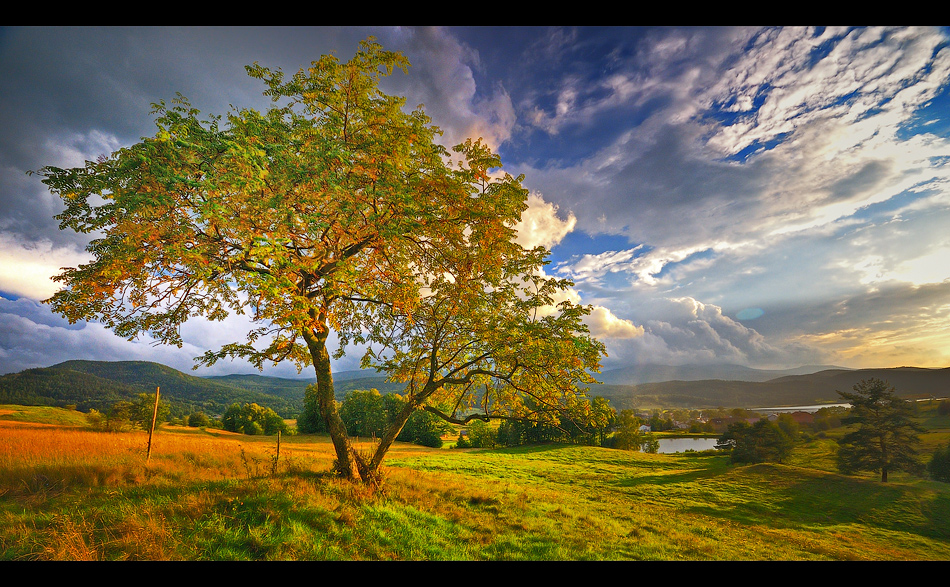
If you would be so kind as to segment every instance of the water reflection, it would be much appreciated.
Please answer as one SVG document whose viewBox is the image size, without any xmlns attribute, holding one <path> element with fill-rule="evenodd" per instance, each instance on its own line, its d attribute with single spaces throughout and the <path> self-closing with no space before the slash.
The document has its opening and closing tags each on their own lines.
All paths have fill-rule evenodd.
<svg viewBox="0 0 950 587">
<path fill-rule="evenodd" d="M 699 451 L 714 449 L 717 441 L 717 437 L 691 437 L 687 438 L 659 438 L 659 448 L 657 452 L 661 454 L 668 454 L 684 452 L 688 450 Z"/>
</svg>

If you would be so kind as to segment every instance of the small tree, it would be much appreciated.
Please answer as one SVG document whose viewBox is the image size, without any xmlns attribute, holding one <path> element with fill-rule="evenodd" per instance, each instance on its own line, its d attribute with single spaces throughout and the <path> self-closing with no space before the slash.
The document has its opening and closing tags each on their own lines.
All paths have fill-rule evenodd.
<svg viewBox="0 0 950 587">
<path fill-rule="evenodd" d="M 740 421 L 729 425 L 728 429 L 717 441 L 716 448 L 722 450 L 730 450 L 731 462 L 737 463 L 783 462 L 791 452 L 794 446 L 794 440 L 777 424 L 764 418 L 751 425 L 745 421 Z"/>
<path fill-rule="evenodd" d="M 932 479 L 950 484 L 950 442 L 946 447 L 940 448 L 936 450 L 931 460 L 928 464 L 927 469 Z"/>
<path fill-rule="evenodd" d="M 346 427 L 347 433 L 351 436 L 368 438 L 380 436 L 387 426 L 387 418 L 382 397 L 377 389 L 368 390 L 353 390 L 347 393 L 340 405 L 340 416 Z"/>
<path fill-rule="evenodd" d="M 239 432 L 249 435 L 259 435 L 263 434 L 270 435 L 287 431 L 287 425 L 279 415 L 270 408 L 261 406 L 255 403 L 246 403 L 242 405 L 235 403 L 228 408 L 222 418 L 223 428 L 228 431 Z"/>
<path fill-rule="evenodd" d="M 474 420 L 468 424 L 468 435 L 470 444 L 472 448 L 494 448 L 497 443 L 497 434 L 496 430 L 492 428 L 490 424 L 482 420 Z"/>
<path fill-rule="evenodd" d="M 659 440 L 651 433 L 647 433 L 649 434 L 644 435 L 643 440 L 641 446 L 642 451 L 646 453 L 655 454 L 659 451 Z"/>
<path fill-rule="evenodd" d="M 639 430 L 641 422 L 633 410 L 621 410 L 616 417 L 616 429 L 609 444 L 614 448 L 625 450 L 631 450 L 636 451 L 640 450 L 643 440 Z"/>
<path fill-rule="evenodd" d="M 838 469 L 847 474 L 862 471 L 880 471 L 882 483 L 887 481 L 889 471 L 903 471 L 914 474 L 921 474 L 924 468 L 918 458 L 917 447 L 919 440 L 918 433 L 923 431 L 922 427 L 911 419 L 912 409 L 909 403 L 895 395 L 895 389 L 883 380 L 872 378 L 860 382 L 853 386 L 854 393 L 838 392 L 840 396 L 851 403 L 851 409 L 848 415 L 842 419 L 842 424 L 858 426 L 839 440 Z"/>
<path fill-rule="evenodd" d="M 189 427 L 207 427 L 211 425 L 211 422 L 207 415 L 203 412 L 199 411 L 191 414 L 188 416 L 187 423 Z"/>
</svg>

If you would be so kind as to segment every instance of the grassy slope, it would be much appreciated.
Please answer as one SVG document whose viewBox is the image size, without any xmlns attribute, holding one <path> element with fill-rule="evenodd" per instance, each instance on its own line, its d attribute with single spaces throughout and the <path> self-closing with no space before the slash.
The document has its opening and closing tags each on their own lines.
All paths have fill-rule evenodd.
<svg viewBox="0 0 950 587">
<path fill-rule="evenodd" d="M 180 428 L 165 428 L 157 435 L 151 463 L 144 463 L 144 433 L 95 433 L 63 425 L 75 421 L 37 409 L 0 405 L 0 559 L 121 559 L 568 560 L 634 559 L 639 560 L 950 560 L 950 485 L 898 475 L 883 485 L 872 475 L 849 477 L 833 472 L 833 439 L 816 439 L 796 451 L 790 463 L 732 467 L 724 456 L 643 454 L 589 447 L 546 446 L 488 451 L 437 450 L 399 444 L 391 452 L 385 488 L 375 494 L 327 475 L 333 455 L 326 437 L 284 436 L 277 468 L 273 467 L 277 439 Z M 29 426 L 30 419 L 43 419 L 47 426 Z M 52 446 L 71 447 L 53 454 Z"/>
</svg>

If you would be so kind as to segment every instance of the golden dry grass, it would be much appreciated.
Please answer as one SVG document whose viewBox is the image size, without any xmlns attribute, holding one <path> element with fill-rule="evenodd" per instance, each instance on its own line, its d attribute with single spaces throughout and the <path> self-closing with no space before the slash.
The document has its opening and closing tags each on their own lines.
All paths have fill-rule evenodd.
<svg viewBox="0 0 950 587">
<path fill-rule="evenodd" d="M 155 433 L 151 461 L 145 462 L 146 432 L 96 432 L 75 426 L 38 427 L 24 422 L 0 421 L 0 558 L 36 560 L 591 560 L 611 559 L 664 560 L 950 560 L 950 537 L 940 520 L 950 514 L 950 494 L 944 484 L 909 479 L 883 485 L 870 478 L 843 477 L 831 471 L 828 448 L 819 442 L 800 449 L 793 464 L 731 467 L 726 457 L 654 455 L 590 447 L 546 446 L 489 451 L 432 449 L 397 443 L 388 457 L 383 490 L 377 491 L 332 476 L 333 448 L 322 436 L 283 436 L 276 467 L 277 438 L 168 426 Z"/>
</svg>

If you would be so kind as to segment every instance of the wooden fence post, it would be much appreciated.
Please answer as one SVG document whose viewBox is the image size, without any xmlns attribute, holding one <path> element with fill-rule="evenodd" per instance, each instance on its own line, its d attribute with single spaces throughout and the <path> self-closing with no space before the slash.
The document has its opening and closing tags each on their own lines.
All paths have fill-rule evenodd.
<svg viewBox="0 0 950 587">
<path fill-rule="evenodd" d="M 156 397 L 154 406 L 153 415 L 149 432 L 149 436 L 147 452 L 147 464 L 150 460 L 151 449 L 152 443 L 152 437 L 156 422 L 158 409 L 159 405 L 159 393 L 160 387 L 156 387 Z"/>
</svg>

